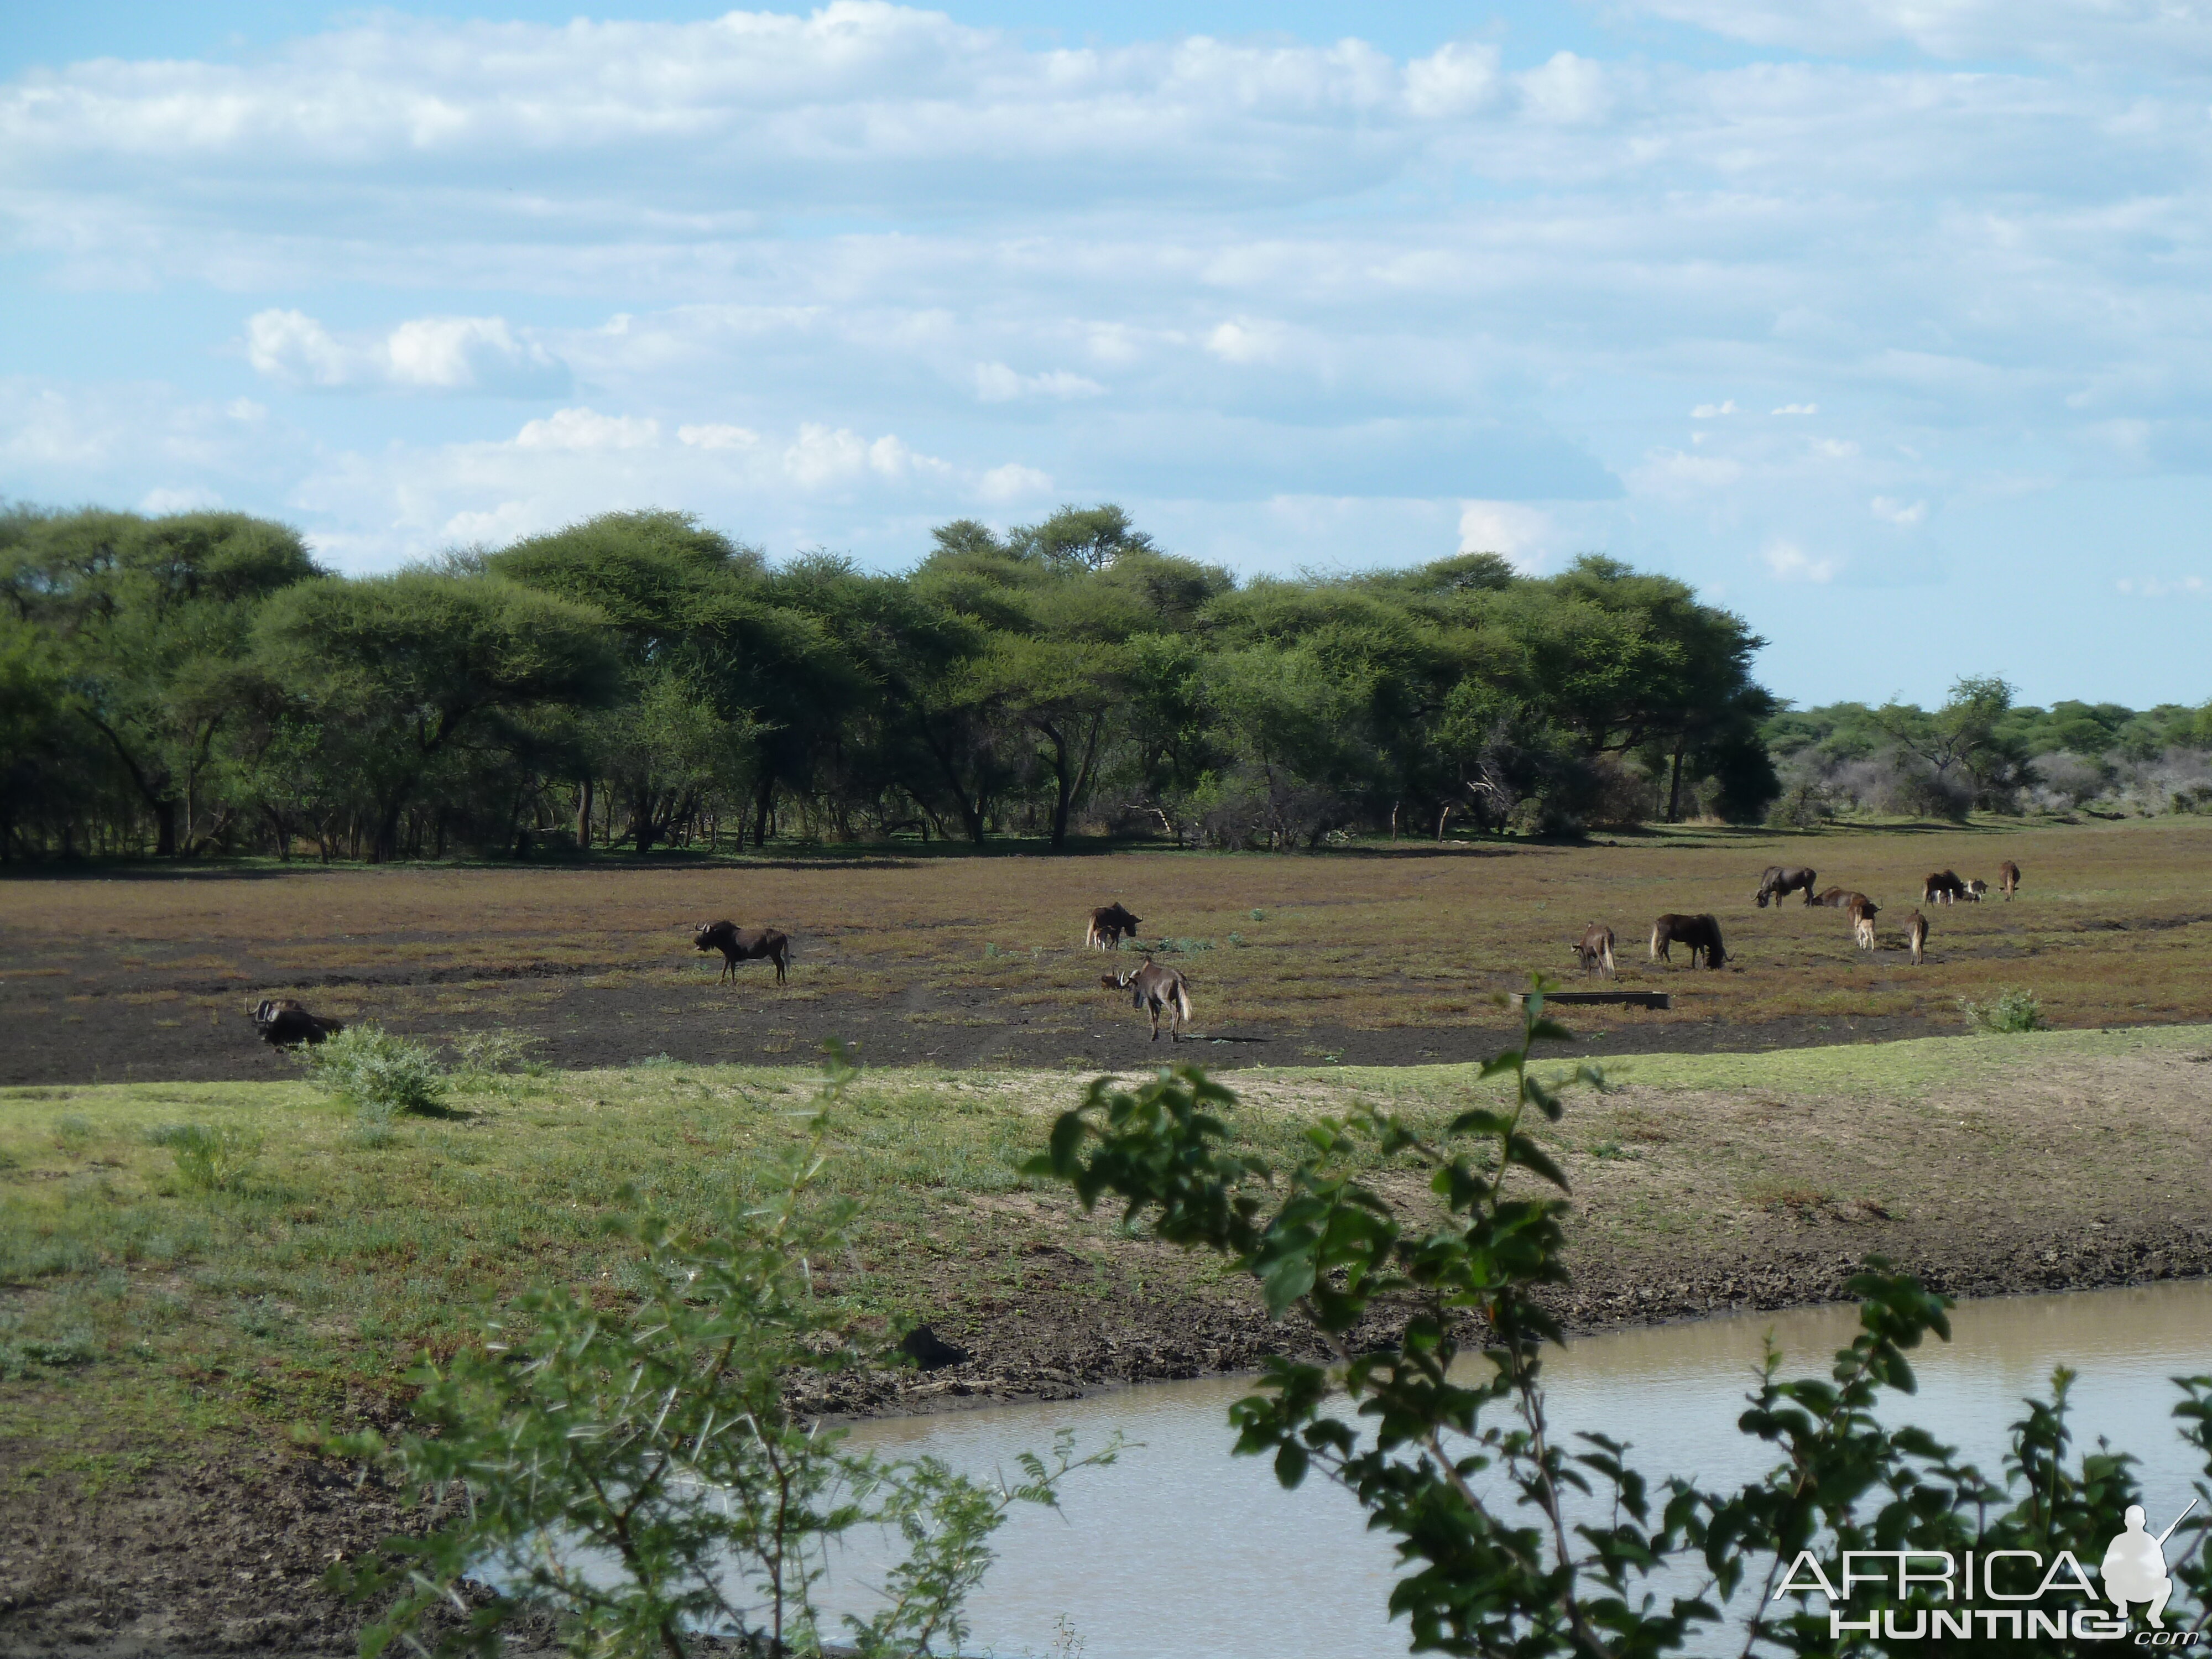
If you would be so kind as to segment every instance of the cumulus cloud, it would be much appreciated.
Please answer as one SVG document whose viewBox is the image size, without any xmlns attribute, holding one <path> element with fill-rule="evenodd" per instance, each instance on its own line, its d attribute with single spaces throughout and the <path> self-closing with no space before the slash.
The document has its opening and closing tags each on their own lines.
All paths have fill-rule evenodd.
<svg viewBox="0 0 2212 1659">
<path fill-rule="evenodd" d="M 1808 402 L 1789 404 L 1774 408 L 1771 412 L 1772 416 L 1813 416 L 1819 412 L 1818 404 Z"/>
<path fill-rule="evenodd" d="M 561 394 L 570 388 L 567 366 L 539 343 L 520 337 L 500 317 L 428 317 L 403 321 L 382 337 L 337 337 L 315 319 L 296 310 L 271 308 L 254 314 L 246 321 L 247 360 L 258 372 L 296 387 L 337 391 L 385 390 L 531 397 Z"/>
<path fill-rule="evenodd" d="M 641 449 L 657 445 L 660 434 L 657 420 L 625 416 L 605 416 L 587 407 L 559 410 L 550 416 L 530 421 L 522 427 L 514 441 L 519 449 L 578 452 Z"/>
<path fill-rule="evenodd" d="M 1926 518 L 1927 506 L 1924 501 L 1915 501 L 1909 503 L 1889 496 L 1877 495 L 1870 501 L 1870 510 L 1875 517 L 1899 528 L 1909 528 L 1918 526 Z"/>
<path fill-rule="evenodd" d="M 1733 398 L 1718 404 L 1705 403 L 1694 406 L 1691 411 L 1692 419 L 1711 419 L 1739 413 Z"/>
<path fill-rule="evenodd" d="M 1093 380 L 1062 369 L 1023 375 L 1000 362 L 977 364 L 974 374 L 977 398 L 985 402 L 1006 402 L 1025 398 L 1041 398 L 1063 400 L 1103 395 L 1106 386 Z"/>
<path fill-rule="evenodd" d="M 155 515 L 200 511 L 219 507 L 223 504 L 220 493 L 204 485 L 191 485 L 179 488 L 156 488 L 147 492 L 138 503 L 137 509 L 141 513 Z"/>
<path fill-rule="evenodd" d="M 2203 579 L 2193 575 L 2171 579 L 2147 577 L 2120 578 L 2113 584 L 2117 592 L 2126 597 L 2154 599 L 2172 597 L 2201 598 L 2208 592 L 2208 586 Z"/>
<path fill-rule="evenodd" d="M 1554 550 L 1557 527 L 1550 513 L 1525 504 L 1498 501 L 1462 501 L 1458 525 L 1458 548 L 1461 552 L 1490 551 L 1502 555 L 1525 572 L 1540 569 Z"/>
<path fill-rule="evenodd" d="M 994 506 L 1049 497 L 1054 493 L 1054 481 L 1048 473 L 1017 463 L 1010 463 L 986 471 L 979 482 L 976 492 L 980 499 Z"/>
<path fill-rule="evenodd" d="M 1795 541 L 1778 538 L 1768 542 L 1759 555 L 1777 580 L 1826 584 L 1832 580 L 1839 568 L 1838 562 L 1831 557 L 1814 556 Z"/>
</svg>

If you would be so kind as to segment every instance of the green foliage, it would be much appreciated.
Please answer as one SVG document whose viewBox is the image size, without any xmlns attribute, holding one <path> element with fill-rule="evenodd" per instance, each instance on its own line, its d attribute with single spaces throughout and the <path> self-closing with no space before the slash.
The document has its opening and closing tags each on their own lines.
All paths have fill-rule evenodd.
<svg viewBox="0 0 2212 1659">
<path fill-rule="evenodd" d="M 1967 1025 L 1976 1030 L 2002 1034 L 2031 1032 L 2046 1028 L 2039 1002 L 2033 991 L 2023 988 L 2004 987 L 1985 1002 L 1962 998 L 1958 1000 Z"/>
<path fill-rule="evenodd" d="M 149 1142 L 171 1149 L 179 1179 L 189 1190 L 213 1193 L 238 1192 L 258 1163 L 264 1143 L 262 1135 L 235 1125 L 207 1126 L 187 1124 L 162 1126 L 149 1133 Z"/>
<path fill-rule="evenodd" d="M 1085 1207 L 1118 1200 L 1125 1223 L 1167 1243 L 1219 1253 L 1255 1281 L 1273 1314 L 1296 1316 L 1334 1350 L 1333 1365 L 1271 1359 L 1260 1389 L 1231 1410 L 1237 1453 L 1267 1456 L 1286 1487 L 1317 1469 L 1348 1490 L 1396 1544 L 1401 1569 L 1389 1608 L 1409 1621 L 1414 1650 L 1472 1656 L 1651 1655 L 1730 1649 L 1747 1656 L 1837 1652 L 1827 1620 L 1786 1571 L 1800 1551 L 1945 1551 L 2029 1549 L 2096 1561 L 2136 1498 L 2132 1458 L 2105 1446 L 2075 1456 L 2067 1421 L 2069 1372 L 2014 1425 L 2002 1469 L 1989 1475 L 1885 1406 L 1884 1395 L 1913 1392 L 1910 1353 L 1929 1335 L 1948 1339 L 1948 1300 L 1874 1258 L 1847 1287 L 1861 1302 L 1861 1331 L 1824 1376 L 1785 1381 L 1771 1349 L 1739 1426 L 1782 1455 L 1771 1471 L 1734 1491 L 1707 1491 L 1686 1476 L 1656 1481 L 1630 1464 L 1626 1444 L 1593 1432 L 1572 1448 L 1553 1437 L 1541 1378 L 1546 1347 L 1561 1338 L 1546 1295 L 1568 1280 L 1559 1223 L 1567 1182 L 1528 1125 L 1560 1117 L 1566 1083 L 1604 1084 L 1591 1070 L 1541 1081 L 1528 1068 L 1534 1044 L 1569 1035 L 1546 1015 L 1540 978 L 1527 997 L 1522 1042 L 1483 1068 L 1512 1085 L 1509 1099 L 1484 1091 L 1431 1142 L 1378 1106 L 1310 1127 L 1304 1156 L 1281 1176 L 1229 1145 L 1230 1091 L 1194 1066 L 1164 1073 L 1134 1091 L 1096 1081 L 1024 1172 L 1067 1182 Z M 1424 1170 L 1435 1209 L 1413 1217 L 1344 1171 L 1373 1152 Z M 2174 1414 L 2212 1475 L 2212 1376 L 2184 1379 Z M 2191 1553 L 2212 1529 L 2202 1515 L 2175 1535 L 2171 1575 L 2202 1607 L 2212 1595 L 2212 1565 Z M 1933 1588 L 1858 1584 L 1851 1618 L 1942 1606 Z M 1723 1607 L 1741 1591 L 1743 1630 L 1720 1636 Z M 1468 1341 L 1480 1341 L 1481 1365 L 1455 1364 Z M 1663 1571 L 1679 1589 L 1662 1598 L 1650 1582 Z"/>
<path fill-rule="evenodd" d="M 847 1451 L 840 1431 L 806 1423 L 787 1403 L 793 1381 L 896 1360 L 813 1292 L 810 1264 L 846 1255 L 853 1207 L 822 1192 L 830 1108 L 854 1073 L 840 1060 L 764 1196 L 730 1198 L 712 1224 L 684 1228 L 636 1212 L 612 1224 L 638 1250 L 628 1293 L 610 1308 L 568 1289 L 538 1289 L 520 1298 L 450 1359 L 416 1369 L 416 1431 L 390 1438 L 374 1431 L 328 1439 L 327 1450 L 374 1464 L 404 1484 L 462 1497 L 455 1518 L 428 1536 L 391 1538 L 376 1555 L 331 1571 L 331 1585 L 383 1609 L 362 1640 L 372 1657 L 398 1641 L 428 1642 L 438 1654 L 499 1653 L 501 1630 L 525 1611 L 551 1611 L 571 1651 L 604 1655 L 687 1654 L 702 1629 L 739 1632 L 746 1651 L 815 1656 L 826 1639 L 814 1597 L 832 1542 L 859 1527 L 888 1526 L 905 1540 L 908 1553 L 884 1577 L 885 1607 L 838 1633 L 865 1659 L 960 1650 L 968 1632 L 961 1606 L 991 1563 L 990 1537 L 1015 1503 L 1051 1504 L 1070 1472 L 1113 1461 L 1114 1447 L 1079 1459 L 1064 1434 L 1049 1460 L 1024 1455 L 1018 1483 L 990 1486 L 955 1474 L 936 1459 L 888 1462 Z M 500 1592 L 438 1636 L 423 1626 L 465 1575 L 495 1580 Z"/>
<path fill-rule="evenodd" d="M 57 1149 L 71 1157 L 80 1157 L 89 1147 L 94 1138 L 94 1128 L 89 1119 L 77 1114 L 68 1114 L 57 1120 L 52 1129 L 52 1140 Z"/>
<path fill-rule="evenodd" d="M 544 1047 L 546 1039 L 501 1026 L 489 1030 L 460 1032 L 451 1042 L 458 1061 L 449 1081 L 457 1092 L 493 1093 L 510 1091 L 518 1077 L 539 1077 L 548 1069 L 536 1052 Z"/>
<path fill-rule="evenodd" d="M 434 1114 L 445 1109 L 450 1081 L 434 1049 L 388 1033 L 375 1023 L 363 1023 L 348 1028 L 319 1045 L 306 1045 L 295 1052 L 313 1086 L 354 1105 L 366 1122 L 386 1122 L 396 1114 Z"/>
<path fill-rule="evenodd" d="M 42 1369 L 64 1369 L 91 1363 L 98 1351 L 90 1330 L 73 1325 L 44 1336 L 26 1333 L 21 1316 L 0 1310 L 0 1381 L 21 1380 Z"/>
</svg>

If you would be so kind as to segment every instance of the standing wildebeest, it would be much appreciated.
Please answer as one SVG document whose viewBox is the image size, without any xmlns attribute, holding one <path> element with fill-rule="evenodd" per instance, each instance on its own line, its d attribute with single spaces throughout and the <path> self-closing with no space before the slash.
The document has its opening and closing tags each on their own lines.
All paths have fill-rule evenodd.
<svg viewBox="0 0 2212 1659">
<path fill-rule="evenodd" d="M 1609 927 L 1593 921 L 1573 947 L 1584 975 L 1596 972 L 1605 976 L 1616 976 L 1616 968 L 1614 954 L 1615 935 Z"/>
<path fill-rule="evenodd" d="M 1695 968 L 1700 951 L 1705 954 L 1706 968 L 1718 969 L 1727 958 L 1717 919 L 1708 913 L 1692 916 L 1669 913 L 1656 918 L 1651 933 L 1650 949 L 1651 961 L 1671 960 L 1670 942 L 1680 942 L 1689 948 L 1691 965 Z"/>
<path fill-rule="evenodd" d="M 1778 903 L 1791 891 L 1802 890 L 1808 907 L 1814 904 L 1815 871 L 1808 867 L 1768 866 L 1762 873 L 1754 902 L 1760 908 L 1765 908 L 1771 900 Z"/>
<path fill-rule="evenodd" d="M 774 963 L 775 984 L 786 984 L 789 942 L 786 934 L 774 928 L 740 928 L 733 922 L 726 920 L 700 924 L 695 932 L 695 949 L 702 952 L 719 951 L 726 961 L 716 983 L 726 977 L 735 983 L 735 966 L 742 961 L 768 958 Z"/>
<path fill-rule="evenodd" d="M 2016 863 L 2008 860 L 2000 864 L 1998 887 L 2008 902 L 2013 897 L 2020 886 L 2021 871 Z"/>
<path fill-rule="evenodd" d="M 1960 896 L 1972 902 L 1979 902 L 1984 899 L 1989 890 L 1988 884 L 1980 878 L 1972 878 L 1965 882 Z"/>
<path fill-rule="evenodd" d="M 1160 966 L 1147 957 L 1138 969 L 1119 969 L 1115 975 L 1101 978 L 1102 986 L 1131 991 L 1133 1006 L 1150 1012 L 1152 1041 L 1158 1040 L 1162 1011 L 1169 1012 L 1170 1041 L 1180 1041 L 1180 1025 L 1192 1017 L 1187 978 L 1176 969 Z"/>
<path fill-rule="evenodd" d="M 1874 951 L 1877 947 L 1877 939 L 1873 915 L 1868 911 L 1856 911 L 1852 913 L 1855 941 L 1858 949 Z"/>
<path fill-rule="evenodd" d="M 1094 909 L 1091 915 L 1084 942 L 1087 948 L 1119 950 L 1122 937 L 1134 937 L 1140 924 L 1140 918 L 1131 913 L 1119 902 Z"/>
<path fill-rule="evenodd" d="M 1954 903 L 1959 896 L 1966 892 L 1966 884 L 1951 870 L 1928 874 L 1923 884 L 1923 903 L 1940 902 Z"/>
<path fill-rule="evenodd" d="M 1906 919 L 1905 927 L 1912 964 L 1918 965 L 1922 963 L 1929 930 L 1927 921 L 1921 912 L 1916 908 Z"/>
<path fill-rule="evenodd" d="M 342 1021 L 313 1015 L 301 1003 L 291 999 L 264 999 L 254 1007 L 252 1017 L 260 1039 L 274 1047 L 319 1043 L 345 1028 Z"/>
</svg>

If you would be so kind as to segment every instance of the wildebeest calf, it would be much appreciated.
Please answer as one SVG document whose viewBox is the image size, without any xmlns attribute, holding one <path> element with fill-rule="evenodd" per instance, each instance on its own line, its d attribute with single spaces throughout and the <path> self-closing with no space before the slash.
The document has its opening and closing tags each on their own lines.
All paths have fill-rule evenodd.
<svg viewBox="0 0 2212 1659">
<path fill-rule="evenodd" d="M 1873 913 L 1869 909 L 1852 912 L 1855 939 L 1857 948 L 1869 951 L 1876 950 L 1877 939 Z"/>
<path fill-rule="evenodd" d="M 289 1047 L 302 1043 L 317 1044 L 345 1029 L 342 1021 L 313 1015 L 301 1002 L 291 999 L 265 999 L 256 1006 L 252 1016 L 260 1039 L 270 1045 Z"/>
<path fill-rule="evenodd" d="M 695 949 L 702 952 L 718 951 L 725 959 L 717 983 L 726 978 L 735 982 L 734 967 L 743 960 L 769 959 L 774 963 L 775 984 L 786 984 L 789 942 L 787 935 L 775 928 L 740 928 L 733 922 L 726 920 L 700 924 L 695 932 Z"/>
<path fill-rule="evenodd" d="M 1180 1025 L 1191 1018 L 1191 1006 L 1187 980 L 1178 969 L 1160 966 L 1148 958 L 1135 970 L 1123 969 L 1101 981 L 1103 986 L 1132 992 L 1132 1006 L 1150 1013 L 1152 1041 L 1158 1041 L 1162 1011 L 1169 1012 L 1170 1041 L 1179 1041 Z"/>
<path fill-rule="evenodd" d="M 1583 971 L 1586 975 L 1595 972 L 1608 977 L 1616 975 L 1614 951 L 1615 934 L 1608 926 L 1592 922 L 1573 947 Z"/>
<path fill-rule="evenodd" d="M 1967 893 L 1966 884 L 1951 870 L 1929 874 L 1924 878 L 1922 902 L 1954 903 L 1960 896 Z"/>
<path fill-rule="evenodd" d="M 1762 872 L 1754 902 L 1760 908 L 1765 908 L 1771 900 L 1778 903 L 1791 891 L 1802 890 L 1808 907 L 1814 903 L 1815 871 L 1808 867 L 1769 866 Z"/>
<path fill-rule="evenodd" d="M 1916 965 L 1922 964 L 1929 928 L 1926 919 L 1919 910 L 1916 909 L 1906 917 L 1905 927 L 1911 963 Z"/>
<path fill-rule="evenodd" d="M 1689 948 L 1691 966 L 1696 966 L 1699 952 L 1705 953 L 1706 968 L 1717 969 L 1724 964 L 1726 955 L 1717 919 L 1710 914 L 1692 915 L 1669 914 L 1656 918 L 1650 938 L 1650 960 L 1671 959 L 1670 943 L 1680 942 Z"/>
<path fill-rule="evenodd" d="M 2009 860 L 2000 864 L 1998 887 L 2008 902 L 2013 898 L 2020 885 L 2021 872 L 2018 865 Z"/>
<path fill-rule="evenodd" d="M 1121 938 L 1135 936 L 1141 920 L 1117 902 L 1094 910 L 1091 915 L 1084 942 L 1087 948 L 1119 949 Z"/>
</svg>

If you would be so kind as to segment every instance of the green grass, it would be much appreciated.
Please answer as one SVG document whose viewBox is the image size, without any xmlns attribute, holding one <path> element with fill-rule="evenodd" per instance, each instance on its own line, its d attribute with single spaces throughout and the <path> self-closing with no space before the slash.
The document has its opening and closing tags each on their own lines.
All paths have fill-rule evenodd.
<svg viewBox="0 0 2212 1659">
<path fill-rule="evenodd" d="M 619 1297 L 631 1255 L 601 1224 L 617 1207 L 642 1205 L 679 1218 L 702 1218 L 752 1189 L 813 1098 L 811 1069 L 659 1065 L 502 1079 L 497 1092 L 455 1095 L 452 1115 L 364 1125 L 356 1109 L 299 1083 L 132 1085 L 0 1091 L 0 1435 L 30 1434 L 82 1454 L 167 1455 L 216 1429 L 277 1433 L 292 1422 L 342 1417 L 394 1394 L 416 1354 L 461 1341 L 486 1310 L 532 1281 L 561 1280 Z M 996 1316 L 1046 1292 L 1069 1302 L 1149 1294 L 1220 1295 L 1220 1267 L 1120 1235 L 1113 1217 L 1079 1218 L 1063 1192 L 1035 1192 L 1014 1170 L 1083 1082 L 1066 1073 L 896 1071 L 863 1074 L 837 1112 L 833 1182 L 864 1206 L 855 1250 L 818 1268 L 822 1283 L 870 1316 Z M 1662 1091 L 1751 1091 L 1761 1096 L 1895 1095 L 2000 1080 L 2048 1066 L 2204 1050 L 2212 1027 L 1972 1036 L 1748 1055 L 1640 1055 L 1607 1062 L 1613 1078 Z M 1237 1072 L 1237 1134 L 1279 1168 L 1297 1159 L 1303 1126 L 1359 1100 L 1390 1104 L 1432 1132 L 1477 1088 L 1472 1066 L 1322 1067 Z M 1674 1152 L 1639 1135 L 1633 1097 L 1627 1104 L 1579 1103 L 1543 1135 L 1571 1165 L 1674 1181 Z M 1620 1224 L 1661 1242 L 1696 1230 L 1702 1204 L 1686 1188 L 1639 1193 Z M 1767 1136 L 1747 1137 L 1741 1179 L 1756 1182 Z"/>
</svg>

